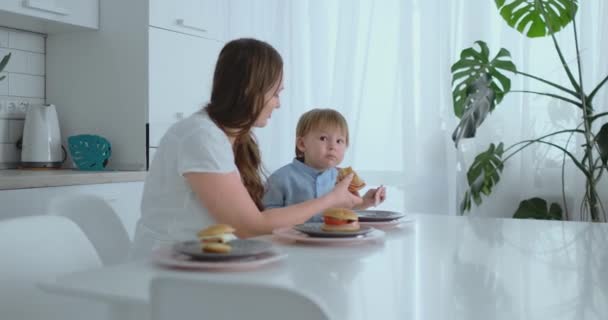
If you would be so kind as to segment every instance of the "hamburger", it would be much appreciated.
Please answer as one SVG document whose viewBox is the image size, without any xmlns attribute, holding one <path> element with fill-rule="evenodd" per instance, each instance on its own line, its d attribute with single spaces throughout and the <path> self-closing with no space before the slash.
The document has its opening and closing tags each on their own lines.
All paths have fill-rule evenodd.
<svg viewBox="0 0 608 320">
<path fill-rule="evenodd" d="M 340 168 L 338 172 L 338 179 L 336 180 L 340 181 L 345 178 L 348 174 L 353 173 L 353 178 L 348 188 L 348 190 L 352 193 L 356 193 L 360 190 L 366 186 L 366 184 L 356 173 L 351 167 L 346 167 L 344 168 Z"/>
<path fill-rule="evenodd" d="M 211 242 L 209 243 L 203 243 L 202 242 L 201 247 L 204 252 L 215 253 L 228 253 L 231 251 L 232 247 L 228 244 L 224 243 Z"/>
<path fill-rule="evenodd" d="M 230 241 L 238 239 L 233 233 L 235 229 L 229 225 L 225 224 L 216 224 L 201 230 L 196 234 L 201 244 L 214 243 L 226 244 Z"/>
<path fill-rule="evenodd" d="M 360 229 L 358 219 L 358 215 L 353 211 L 348 209 L 342 208 L 331 208 L 323 211 L 323 218 L 324 222 L 322 226 L 322 230 L 326 231 L 335 232 L 356 231 Z"/>
</svg>

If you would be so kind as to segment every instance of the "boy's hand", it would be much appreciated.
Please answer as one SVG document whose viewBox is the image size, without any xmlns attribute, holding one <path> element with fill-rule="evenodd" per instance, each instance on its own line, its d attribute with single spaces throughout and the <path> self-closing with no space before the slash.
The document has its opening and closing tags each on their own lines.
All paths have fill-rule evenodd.
<svg viewBox="0 0 608 320">
<path fill-rule="evenodd" d="M 379 187 L 374 189 L 370 189 L 366 192 L 362 198 L 363 200 L 362 204 L 355 209 L 366 209 L 370 207 L 374 207 L 379 205 L 381 203 L 386 199 L 386 188 L 382 185 Z"/>
<path fill-rule="evenodd" d="M 348 187 L 353 178 L 354 174 L 349 174 L 342 180 L 338 182 L 334 188 L 331 193 L 334 197 L 336 203 L 332 206 L 335 207 L 350 208 L 357 207 L 361 205 L 363 201 L 359 196 L 352 193 L 348 190 Z"/>
</svg>

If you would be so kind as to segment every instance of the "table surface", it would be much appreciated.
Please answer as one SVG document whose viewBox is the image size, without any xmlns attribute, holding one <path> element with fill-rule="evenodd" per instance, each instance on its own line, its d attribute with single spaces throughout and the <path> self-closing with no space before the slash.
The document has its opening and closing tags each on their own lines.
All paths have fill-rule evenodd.
<svg viewBox="0 0 608 320">
<path fill-rule="evenodd" d="M 161 268 L 148 261 L 139 261 L 69 274 L 41 285 L 46 290 L 58 294 L 90 298 L 109 302 L 145 306 L 149 301 L 149 285 L 152 278 L 162 274 L 193 279 L 216 279 L 249 283 L 259 282 L 285 287 L 308 294 L 322 301 L 335 319 L 481 319 L 608 319 L 608 224 L 485 218 L 414 214 L 414 222 L 386 232 L 385 242 L 346 246 L 313 245 L 280 241 L 269 236 L 281 252 L 288 253 L 287 260 L 247 272 L 188 272 Z"/>
</svg>

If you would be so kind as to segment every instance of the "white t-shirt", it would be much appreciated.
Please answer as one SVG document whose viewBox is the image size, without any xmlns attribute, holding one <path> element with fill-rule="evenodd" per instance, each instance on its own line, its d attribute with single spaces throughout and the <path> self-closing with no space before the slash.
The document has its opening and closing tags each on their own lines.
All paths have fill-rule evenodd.
<svg viewBox="0 0 608 320">
<path fill-rule="evenodd" d="M 173 125 L 162 138 L 145 181 L 141 207 L 142 215 L 138 222 L 131 254 L 131 258 L 146 257 L 154 248 L 179 241 L 196 239 L 196 232 L 204 227 L 216 223 L 194 193 L 183 175 L 189 172 L 229 173 L 237 170 L 231 144 L 227 136 L 209 117 L 206 111 L 200 111 Z"/>
</svg>

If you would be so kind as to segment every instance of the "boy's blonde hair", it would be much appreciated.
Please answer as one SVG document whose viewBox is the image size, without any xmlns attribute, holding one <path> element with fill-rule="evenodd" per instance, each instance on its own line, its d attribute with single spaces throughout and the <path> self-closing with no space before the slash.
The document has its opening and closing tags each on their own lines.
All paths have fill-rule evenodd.
<svg viewBox="0 0 608 320">
<path fill-rule="evenodd" d="M 303 137 L 311 131 L 319 129 L 334 129 L 336 128 L 342 131 L 345 137 L 347 147 L 349 144 L 349 132 L 346 120 L 338 111 L 331 109 L 324 109 L 316 108 L 303 113 L 298 121 L 296 129 L 296 139 Z M 297 158 L 304 159 L 304 154 L 298 148 L 296 142 L 295 153 Z"/>
</svg>

